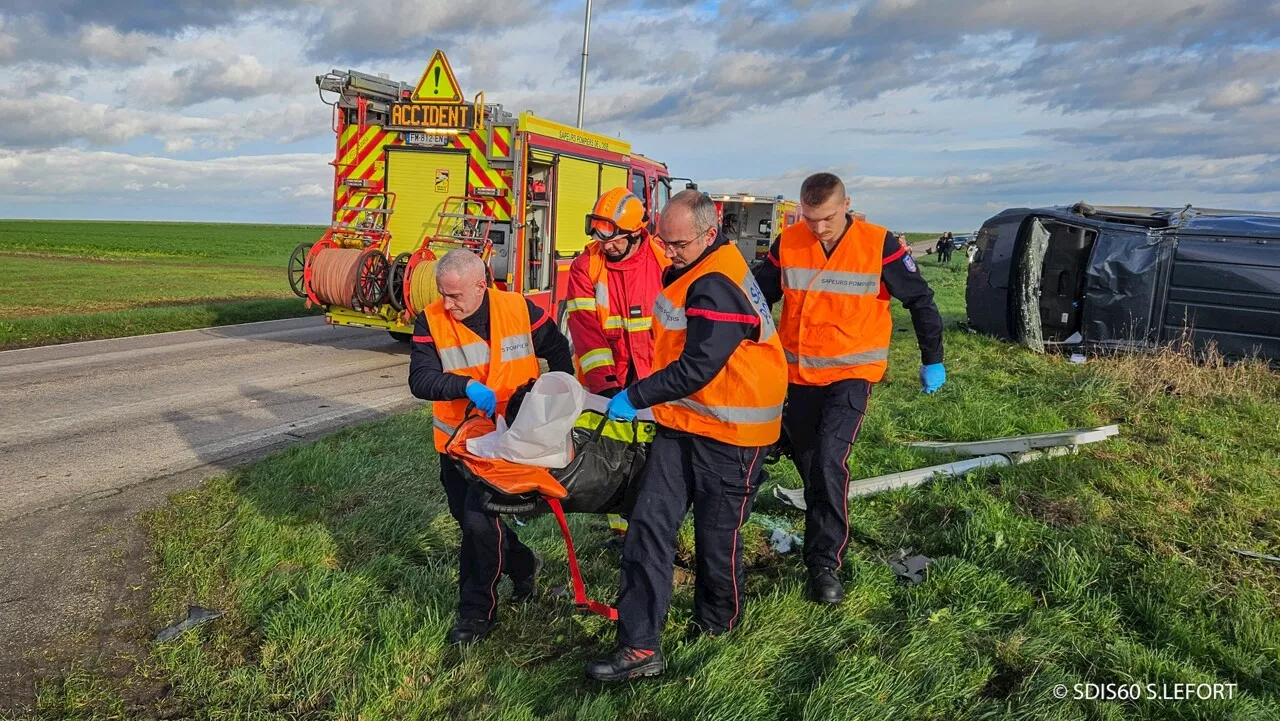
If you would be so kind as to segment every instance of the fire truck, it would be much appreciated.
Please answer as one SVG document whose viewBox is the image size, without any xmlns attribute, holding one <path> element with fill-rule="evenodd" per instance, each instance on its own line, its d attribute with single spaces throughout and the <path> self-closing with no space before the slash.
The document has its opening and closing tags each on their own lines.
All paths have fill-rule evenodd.
<svg viewBox="0 0 1280 721">
<path fill-rule="evenodd" d="M 318 242 L 297 246 L 289 262 L 289 280 L 294 293 L 325 309 L 328 323 L 388 330 L 398 340 L 409 341 L 415 316 L 437 297 L 433 262 L 451 248 L 469 248 L 486 260 L 495 287 L 523 293 L 544 310 L 561 318 L 569 264 L 586 247 L 585 218 L 604 189 L 626 185 L 647 204 L 653 226 L 671 194 L 673 181 L 664 163 L 636 154 L 626 141 L 544 119 L 527 110 L 515 116 L 498 104 L 486 103 L 483 92 L 465 100 L 444 52 L 436 51 L 416 85 L 351 70 L 330 72 L 315 79 L 322 99 L 332 107 L 332 125 L 336 138 L 331 223 Z"/>
<path fill-rule="evenodd" d="M 710 198 L 715 202 L 718 216 L 723 233 L 736 245 L 748 262 L 754 261 L 767 255 L 770 245 L 783 229 L 799 220 L 799 205 L 794 201 L 786 200 L 783 196 L 763 197 L 740 193 L 736 194 L 710 194 Z"/>
</svg>

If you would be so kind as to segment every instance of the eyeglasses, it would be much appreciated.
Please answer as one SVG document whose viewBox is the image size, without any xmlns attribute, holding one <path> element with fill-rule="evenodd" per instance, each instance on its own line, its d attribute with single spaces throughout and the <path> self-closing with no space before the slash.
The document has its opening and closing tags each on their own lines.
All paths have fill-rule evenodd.
<svg viewBox="0 0 1280 721">
<path fill-rule="evenodd" d="M 713 228 L 708 227 L 699 232 L 695 238 L 685 240 L 669 241 L 662 239 L 657 240 L 664 249 L 678 253 L 687 249 L 690 245 L 698 240 L 708 231 Z"/>
</svg>

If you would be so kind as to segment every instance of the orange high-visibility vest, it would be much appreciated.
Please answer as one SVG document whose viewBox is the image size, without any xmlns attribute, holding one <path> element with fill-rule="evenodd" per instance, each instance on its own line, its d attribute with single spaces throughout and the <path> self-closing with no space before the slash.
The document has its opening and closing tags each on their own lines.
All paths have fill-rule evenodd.
<svg viewBox="0 0 1280 721">
<path fill-rule="evenodd" d="M 743 340 L 724 368 L 704 387 L 689 397 L 653 406 L 652 412 L 656 421 L 663 426 L 744 447 L 767 446 L 780 438 L 781 417 L 786 388 L 783 352 L 769 308 L 744 259 L 735 246 L 726 244 L 703 259 L 683 276 L 664 289 L 655 302 L 654 317 L 656 331 L 654 365 L 659 370 L 676 361 L 684 347 L 687 328 L 685 302 L 689 286 L 700 277 L 716 271 L 738 283 L 750 301 L 760 321 L 759 341 Z"/>
<path fill-rule="evenodd" d="M 540 368 L 534 349 L 528 307 L 524 297 L 518 293 L 487 289 L 490 317 L 490 341 L 485 341 L 444 310 L 443 300 L 436 300 L 425 309 L 428 324 L 445 372 L 466 376 L 484 384 L 494 391 L 498 399 L 497 414 L 504 413 L 507 403 L 516 388 L 539 376 Z M 447 441 L 462 421 L 469 401 L 465 399 L 433 402 L 434 441 L 437 451 L 444 452 Z"/>
<path fill-rule="evenodd" d="M 888 293 L 883 292 L 881 276 L 886 228 L 855 219 L 828 259 L 819 241 L 803 222 L 787 227 L 781 235 L 778 260 L 782 271 L 783 305 L 779 333 L 786 354 L 789 382 L 801 385 L 827 385 L 844 379 L 863 379 L 873 383 L 882 380 L 886 368 L 892 327 Z"/>
</svg>

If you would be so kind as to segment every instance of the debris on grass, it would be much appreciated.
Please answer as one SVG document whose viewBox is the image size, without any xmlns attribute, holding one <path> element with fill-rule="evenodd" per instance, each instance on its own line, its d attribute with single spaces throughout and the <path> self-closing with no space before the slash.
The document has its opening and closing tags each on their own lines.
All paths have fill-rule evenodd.
<svg viewBox="0 0 1280 721">
<path fill-rule="evenodd" d="M 173 639 L 186 631 L 222 616 L 224 612 L 205 608 L 192 604 L 188 609 L 187 618 L 159 632 L 154 639 L 154 643 L 163 643 Z"/>
<path fill-rule="evenodd" d="M 913 550 L 909 548 L 899 548 L 885 560 L 892 570 L 899 581 L 907 585 L 917 585 L 925 580 L 925 571 L 934 560 L 924 555 L 909 555 Z"/>
<path fill-rule="evenodd" d="M 1232 552 L 1242 556 L 1256 559 L 1275 564 L 1280 564 L 1280 557 L 1241 549 L 1231 548 Z"/>
</svg>

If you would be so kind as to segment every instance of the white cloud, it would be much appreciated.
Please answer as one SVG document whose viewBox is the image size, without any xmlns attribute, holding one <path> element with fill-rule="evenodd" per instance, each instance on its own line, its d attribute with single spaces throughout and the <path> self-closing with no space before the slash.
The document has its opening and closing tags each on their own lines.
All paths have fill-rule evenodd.
<svg viewBox="0 0 1280 721">
<path fill-rule="evenodd" d="M 1266 94 L 1261 84 L 1255 80 L 1236 79 L 1224 86 L 1204 101 L 1200 106 L 1201 110 L 1212 111 L 1229 110 L 1259 103 L 1265 98 Z"/>
<path fill-rule="evenodd" d="M 113 28 L 100 25 L 90 25 L 81 29 L 78 39 L 78 48 L 88 58 L 100 61 L 125 64 L 141 64 L 158 52 L 154 37 L 136 32 L 123 33 Z"/>
<path fill-rule="evenodd" d="M 281 187 L 281 192 L 291 198 L 327 198 L 332 197 L 333 190 L 332 186 L 325 186 L 318 183 L 308 183 L 303 185 L 294 187 L 288 186 Z"/>
<path fill-rule="evenodd" d="M 306 153 L 229 157 L 197 161 L 68 148 L 58 148 L 40 152 L 0 150 L 0 206 L 8 216 L 29 217 L 28 208 L 49 208 L 57 217 L 76 209 L 98 208 L 88 217 L 113 215 L 121 203 L 154 210 L 152 217 L 174 217 L 167 212 L 173 208 L 186 211 L 178 219 L 243 220 L 247 210 L 251 217 L 271 217 L 292 222 L 324 222 L 328 198 L 311 194 L 309 186 L 322 186 L 332 178 L 327 155 Z"/>
</svg>

